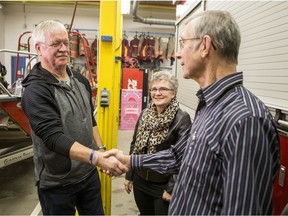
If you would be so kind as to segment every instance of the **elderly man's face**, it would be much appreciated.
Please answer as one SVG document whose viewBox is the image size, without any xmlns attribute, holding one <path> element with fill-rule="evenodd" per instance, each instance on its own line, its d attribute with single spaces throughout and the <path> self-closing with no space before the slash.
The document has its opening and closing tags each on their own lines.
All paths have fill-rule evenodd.
<svg viewBox="0 0 288 216">
<path fill-rule="evenodd" d="M 186 79 L 194 79 L 199 76 L 199 74 L 203 68 L 202 67 L 202 63 L 201 59 L 199 46 L 201 42 L 202 39 L 196 36 L 193 31 L 193 21 L 192 21 L 184 27 L 184 30 L 180 38 L 179 43 L 180 48 L 176 54 L 176 56 L 180 63 L 182 67 L 183 71 L 183 77 Z"/>
<path fill-rule="evenodd" d="M 69 42 L 68 35 L 66 31 L 61 30 L 59 31 L 54 31 L 47 35 L 45 43 L 39 43 L 40 48 L 39 46 L 38 50 L 40 50 L 40 55 L 41 61 L 44 65 L 48 65 L 55 70 L 58 70 L 64 67 L 66 68 L 66 66 L 69 60 Z"/>
</svg>

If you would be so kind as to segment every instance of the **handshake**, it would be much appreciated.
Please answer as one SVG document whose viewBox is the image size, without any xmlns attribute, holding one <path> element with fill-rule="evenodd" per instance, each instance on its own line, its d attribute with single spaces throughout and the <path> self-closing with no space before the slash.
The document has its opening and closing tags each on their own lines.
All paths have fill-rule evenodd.
<svg viewBox="0 0 288 216">
<path fill-rule="evenodd" d="M 111 150 L 104 152 L 99 152 L 99 151 L 95 154 L 93 156 L 92 160 L 92 164 L 101 168 L 102 172 L 112 177 L 113 176 L 119 176 L 129 171 L 130 169 L 130 155 L 126 155 L 121 151 L 117 149 L 111 149 Z"/>
</svg>

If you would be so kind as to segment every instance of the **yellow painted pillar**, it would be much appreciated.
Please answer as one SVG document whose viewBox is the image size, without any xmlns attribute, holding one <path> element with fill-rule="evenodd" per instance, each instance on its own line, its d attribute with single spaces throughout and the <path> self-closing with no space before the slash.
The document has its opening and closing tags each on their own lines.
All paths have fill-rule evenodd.
<svg viewBox="0 0 288 216">
<path fill-rule="evenodd" d="M 121 43 L 123 20 L 123 16 L 121 13 L 121 1 L 117 0 L 110 1 L 106 0 L 100 0 L 99 38 L 98 61 L 98 82 L 97 117 L 97 123 L 101 137 L 108 150 L 112 148 L 117 148 L 117 141 L 119 118 L 120 94 L 121 56 Z M 104 174 L 100 174 L 101 182 L 103 203 L 106 216 L 111 214 L 111 179 Z M 108 96 L 106 92 L 102 90 L 108 90 Z M 101 100 L 101 92 L 103 96 L 103 100 Z"/>
</svg>

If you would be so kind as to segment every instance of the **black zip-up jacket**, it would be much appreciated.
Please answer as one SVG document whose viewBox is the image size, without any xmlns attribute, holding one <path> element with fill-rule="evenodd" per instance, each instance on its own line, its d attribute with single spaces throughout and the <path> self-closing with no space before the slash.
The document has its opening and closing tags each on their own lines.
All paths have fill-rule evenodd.
<svg viewBox="0 0 288 216">
<path fill-rule="evenodd" d="M 22 99 L 22 107 L 29 120 L 29 123 L 32 130 L 31 134 L 33 143 L 35 171 L 35 178 L 37 183 L 40 184 L 40 188 L 48 188 L 68 185 L 76 183 L 85 179 L 96 167 L 69 158 L 69 152 L 72 144 L 76 141 L 90 148 L 96 149 L 96 145 L 93 138 L 93 128 L 96 124 L 93 114 L 93 109 L 91 97 L 91 88 L 88 80 L 78 72 L 71 71 L 67 66 L 67 72 L 71 81 L 69 85 L 62 81 L 57 80 L 51 73 L 41 67 L 40 61 L 33 68 L 27 77 L 23 80 L 22 84 L 25 89 Z"/>
<path fill-rule="evenodd" d="M 171 123 L 169 127 L 169 130 L 167 135 L 162 143 L 156 146 L 156 150 L 157 152 L 168 149 L 172 146 L 170 145 L 175 145 L 180 138 L 185 134 L 185 132 L 191 128 L 191 119 L 188 113 L 184 111 L 179 108 L 177 112 L 175 117 Z M 156 183 L 168 183 L 167 185 L 166 192 L 171 193 L 174 186 L 176 177 L 177 175 L 173 176 L 169 175 L 165 175 L 149 170 L 143 170 L 141 171 L 131 171 L 126 174 L 126 179 L 132 181 L 133 181 L 134 172 L 137 172 L 138 175 L 147 181 L 150 181 Z M 131 144 L 129 154 L 131 155 L 133 153 L 136 140 L 137 131 L 142 121 L 142 117 L 143 111 L 142 111 L 138 119 Z"/>
</svg>

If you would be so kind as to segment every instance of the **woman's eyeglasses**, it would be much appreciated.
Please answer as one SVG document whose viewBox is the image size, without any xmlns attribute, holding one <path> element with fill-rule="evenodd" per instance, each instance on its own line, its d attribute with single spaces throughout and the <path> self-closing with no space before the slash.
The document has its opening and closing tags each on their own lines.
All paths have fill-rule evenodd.
<svg viewBox="0 0 288 216">
<path fill-rule="evenodd" d="M 167 93 L 169 91 L 174 91 L 174 89 L 170 89 L 165 87 L 160 87 L 159 89 L 155 88 L 149 89 L 150 91 L 150 93 L 155 93 L 153 94 L 157 93 L 158 90 L 160 94 Z"/>
</svg>

